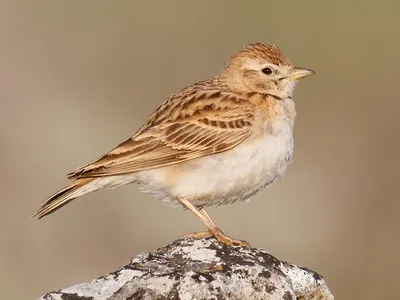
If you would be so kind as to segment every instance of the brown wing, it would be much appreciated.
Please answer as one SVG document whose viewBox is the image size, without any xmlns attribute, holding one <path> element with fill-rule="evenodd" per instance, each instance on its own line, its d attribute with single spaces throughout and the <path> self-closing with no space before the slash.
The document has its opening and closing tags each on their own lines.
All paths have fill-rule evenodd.
<svg viewBox="0 0 400 300">
<path fill-rule="evenodd" d="M 102 157 L 91 163 L 78 169 L 69 175 L 70 178 L 77 178 L 118 175 L 175 164 L 203 156 L 221 152 L 233 148 L 247 138 L 251 133 L 252 124 L 254 117 L 254 108 L 252 104 L 236 95 L 226 92 L 218 92 L 214 90 L 185 92 L 167 100 L 150 118 L 146 125 L 139 130 L 136 135 L 126 141 Z"/>
</svg>

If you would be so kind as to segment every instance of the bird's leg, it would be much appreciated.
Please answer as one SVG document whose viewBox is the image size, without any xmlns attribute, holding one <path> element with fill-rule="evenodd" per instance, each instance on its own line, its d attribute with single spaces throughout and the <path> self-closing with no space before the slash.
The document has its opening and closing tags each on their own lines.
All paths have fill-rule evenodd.
<svg viewBox="0 0 400 300">
<path fill-rule="evenodd" d="M 190 238 L 199 239 L 214 236 L 211 232 L 212 231 L 203 231 L 201 232 L 196 232 L 183 235 L 182 238 Z M 212 225 L 214 227 L 218 228 L 218 227 L 213 221 L 209 215 L 203 207 L 199 207 L 201 208 L 198 208 L 199 212 L 206 218 L 207 218 Z"/>
<path fill-rule="evenodd" d="M 200 207 L 199 210 L 208 220 L 210 220 L 211 223 L 216 227 L 218 227 L 213 221 L 210 216 L 207 212 L 203 207 Z"/>
<path fill-rule="evenodd" d="M 247 241 L 236 240 L 224 234 L 222 230 L 213 222 L 211 218 L 205 210 L 204 208 L 198 208 L 193 205 L 190 201 L 183 199 L 178 199 L 182 204 L 195 214 L 196 217 L 208 228 L 208 232 L 198 232 L 193 234 L 185 235 L 185 237 L 201 238 L 209 236 L 214 236 L 219 242 L 228 246 L 237 246 L 250 247 L 250 245 Z"/>
</svg>

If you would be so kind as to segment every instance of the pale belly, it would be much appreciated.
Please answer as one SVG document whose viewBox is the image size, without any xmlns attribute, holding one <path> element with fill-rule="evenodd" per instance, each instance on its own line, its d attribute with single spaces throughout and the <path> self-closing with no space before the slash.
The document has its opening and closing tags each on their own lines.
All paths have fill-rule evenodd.
<svg viewBox="0 0 400 300">
<path fill-rule="evenodd" d="M 140 185 L 142 190 L 172 205 L 180 205 L 178 198 L 190 200 L 196 207 L 228 204 L 238 201 L 244 201 L 272 183 L 283 174 L 292 157 L 293 145 L 292 128 L 286 128 L 276 134 L 257 138 L 251 138 L 234 148 L 225 152 L 204 157 L 176 165 L 150 170 L 142 171 L 136 174 L 137 181 Z"/>
</svg>

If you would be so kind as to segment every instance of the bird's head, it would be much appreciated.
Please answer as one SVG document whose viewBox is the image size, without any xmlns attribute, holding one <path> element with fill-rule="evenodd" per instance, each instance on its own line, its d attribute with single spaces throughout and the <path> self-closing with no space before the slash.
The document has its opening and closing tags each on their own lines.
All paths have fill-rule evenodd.
<svg viewBox="0 0 400 300">
<path fill-rule="evenodd" d="M 286 57 L 276 46 L 270 44 L 257 42 L 247 46 L 232 57 L 227 66 L 223 71 L 220 76 L 230 88 L 240 91 L 253 92 L 264 94 L 270 94 L 282 98 L 287 98 L 292 96 L 295 83 L 300 79 L 315 73 L 314 71 L 307 69 L 294 67 L 290 61 Z"/>
</svg>

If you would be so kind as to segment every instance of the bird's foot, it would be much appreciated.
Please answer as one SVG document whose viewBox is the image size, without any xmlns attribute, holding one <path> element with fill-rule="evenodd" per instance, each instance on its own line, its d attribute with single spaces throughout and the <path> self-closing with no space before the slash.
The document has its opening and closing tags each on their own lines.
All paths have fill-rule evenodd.
<svg viewBox="0 0 400 300">
<path fill-rule="evenodd" d="M 220 230 L 218 230 L 212 233 L 212 235 L 221 243 L 231 247 L 238 246 L 250 248 L 251 246 L 247 241 L 241 240 L 237 240 L 230 237 L 225 234 Z"/>
<path fill-rule="evenodd" d="M 184 239 L 186 238 L 190 238 L 199 239 L 213 236 L 213 234 L 208 231 L 202 231 L 204 232 L 199 232 L 189 233 L 182 236 L 180 237 Z"/>
<path fill-rule="evenodd" d="M 220 230 L 216 230 L 212 232 L 208 231 L 191 233 L 183 235 L 182 238 L 190 238 L 199 239 L 208 237 L 212 236 L 214 237 L 221 243 L 228 246 L 233 247 L 237 246 L 246 247 L 250 248 L 251 246 L 247 241 L 239 240 L 234 239 L 226 235 Z"/>
</svg>

